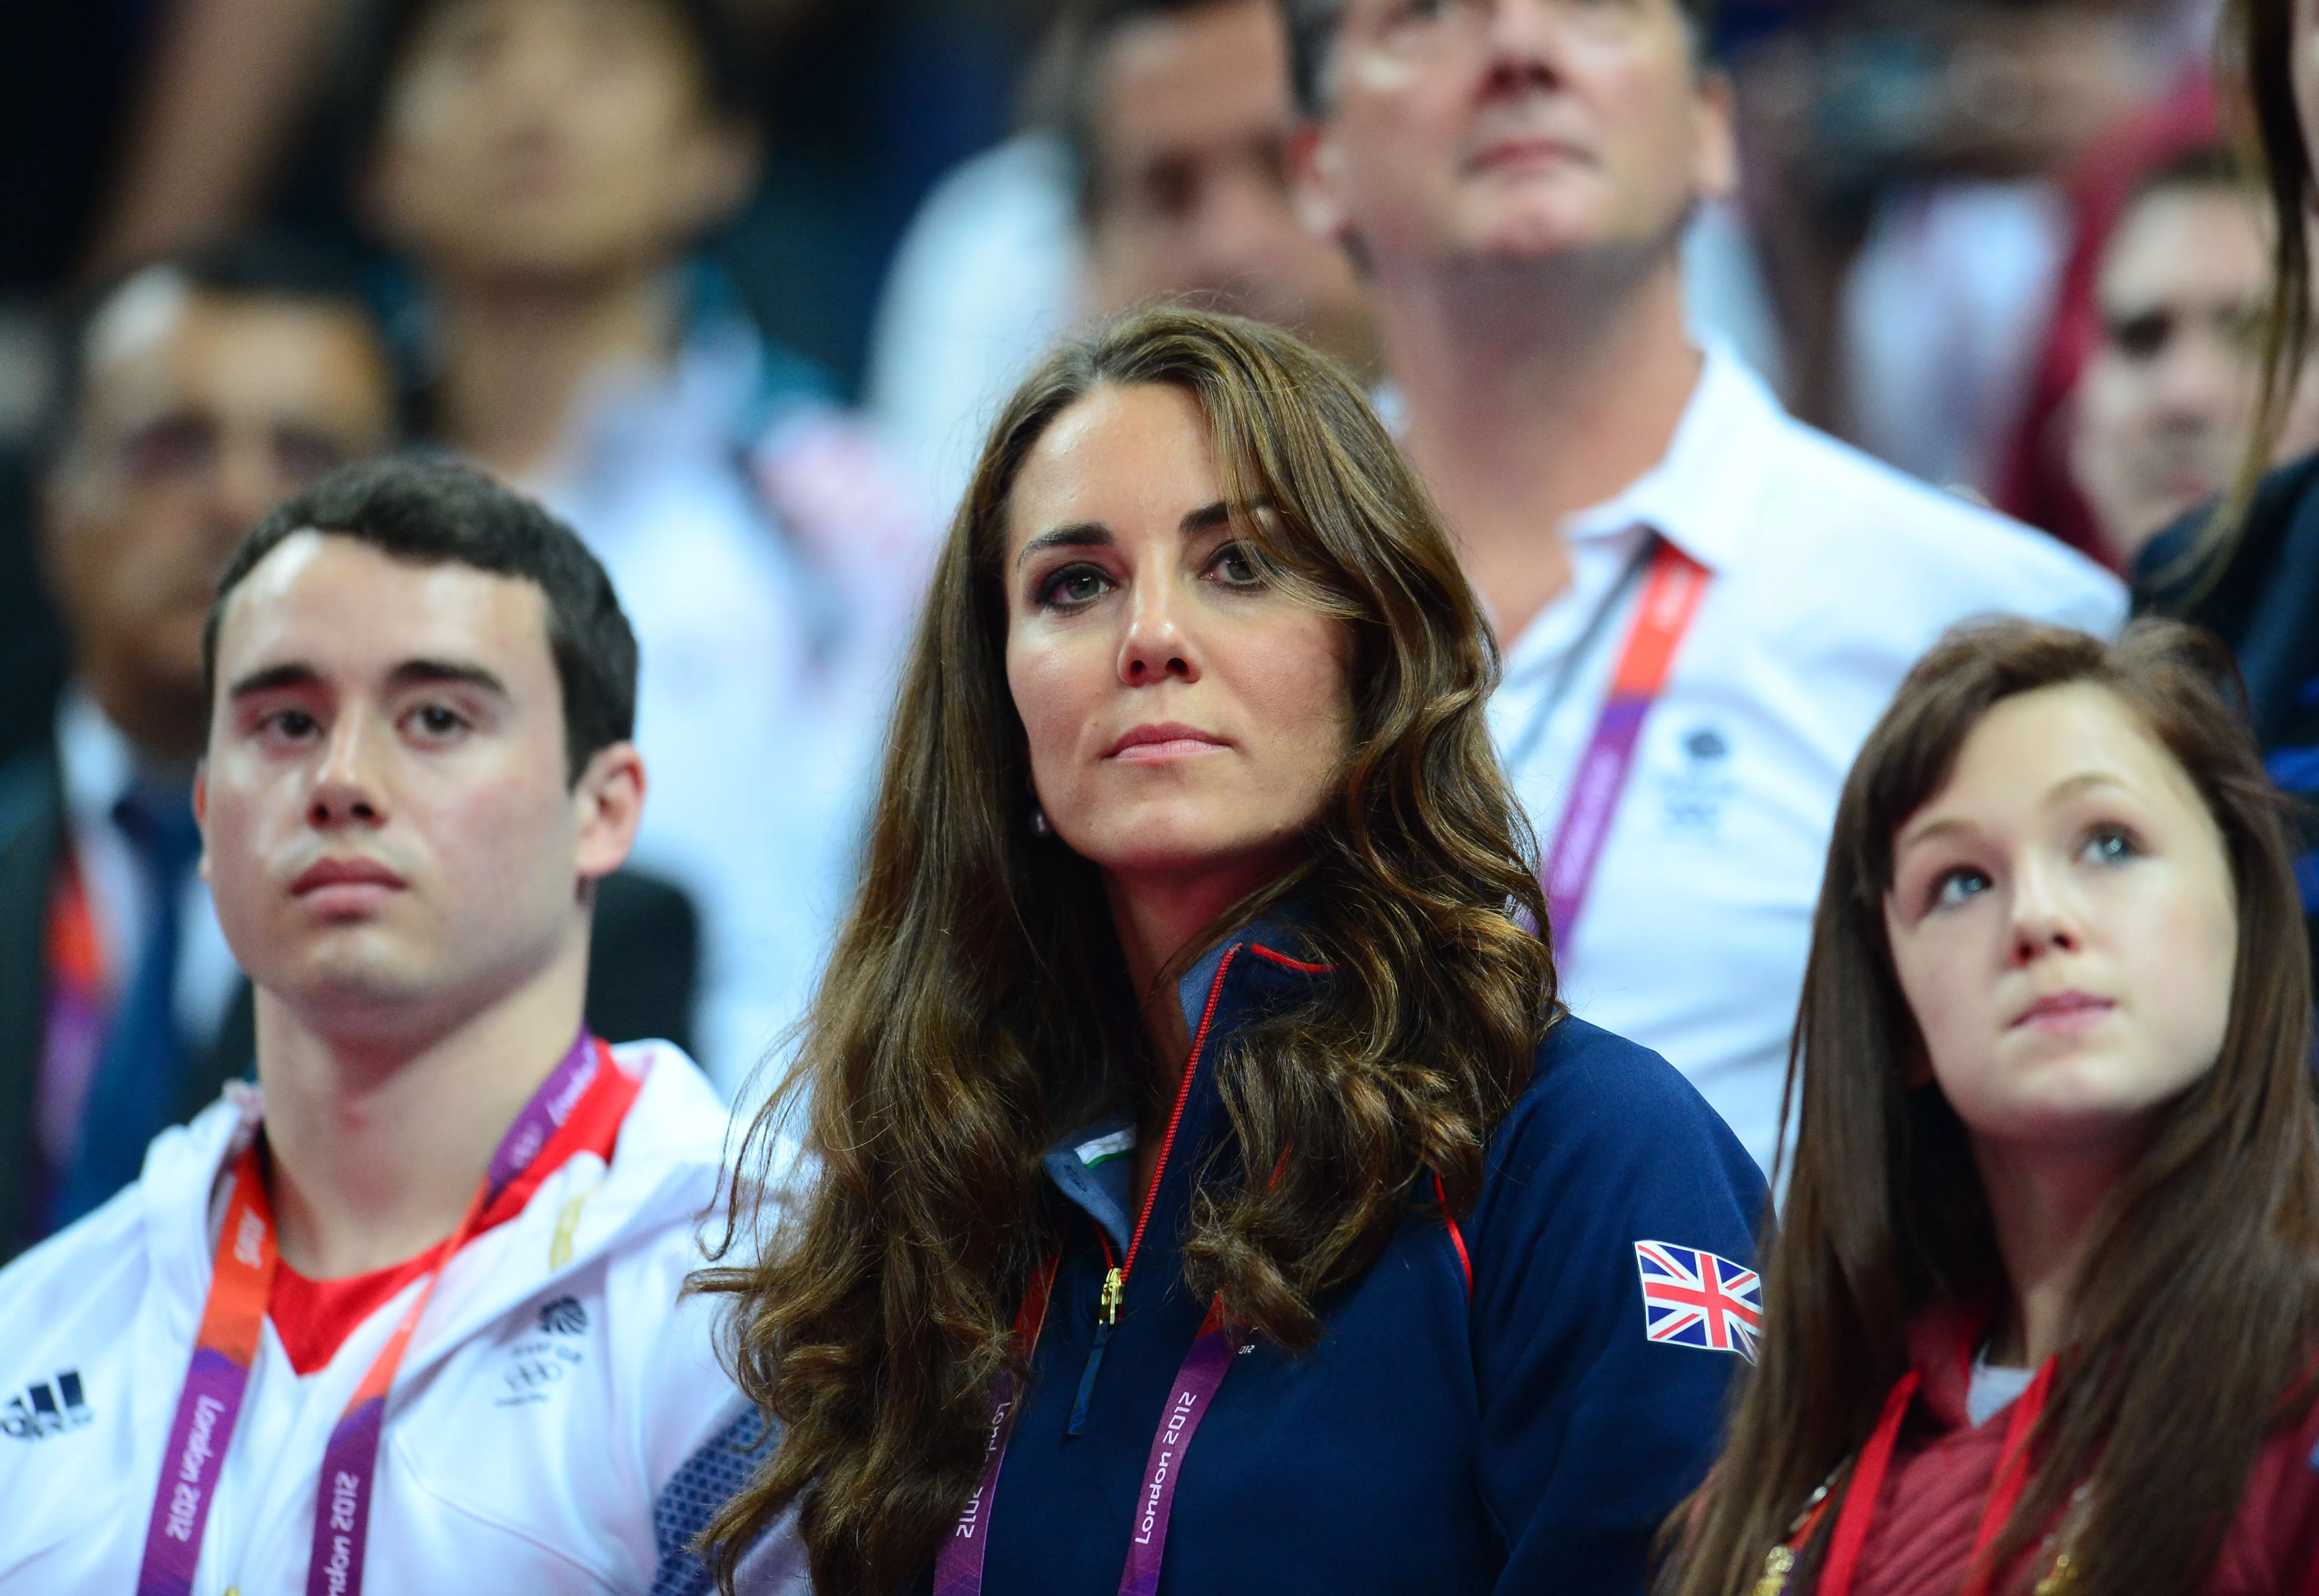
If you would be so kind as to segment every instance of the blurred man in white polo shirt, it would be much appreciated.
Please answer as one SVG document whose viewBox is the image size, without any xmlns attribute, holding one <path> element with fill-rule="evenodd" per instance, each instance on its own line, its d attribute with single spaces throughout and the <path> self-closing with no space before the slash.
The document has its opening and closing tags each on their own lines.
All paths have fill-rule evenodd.
<svg viewBox="0 0 2319 1596">
<path fill-rule="evenodd" d="M 1696 205 L 1728 192 L 1736 174 L 1728 86 L 1706 57 L 1712 0 L 1284 0 L 1304 124 L 1293 157 L 1307 223 L 1344 243 L 1363 268 L 1409 451 L 1439 499 L 1507 650 L 1507 672 L 1493 713 L 1502 749 L 1539 832 L 1566 997 L 1584 1017 L 1658 1050 L 1689 1076 L 1767 1168 L 1777 1140 L 1781 1082 L 1835 800 L 1854 751 L 1911 661 L 1950 624 L 1988 611 L 2023 613 L 2107 631 L 2120 622 L 2125 599 L 2114 579 L 2054 542 L 1917 484 L 1792 420 L 1734 355 L 1695 345 L 1685 320 L 1678 242 Z"/>
</svg>

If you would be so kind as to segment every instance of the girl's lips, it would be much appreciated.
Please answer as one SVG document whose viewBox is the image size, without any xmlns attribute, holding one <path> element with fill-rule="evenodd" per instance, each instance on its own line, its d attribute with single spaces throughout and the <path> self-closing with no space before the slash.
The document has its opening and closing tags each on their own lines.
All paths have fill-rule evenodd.
<svg viewBox="0 0 2319 1596">
<path fill-rule="evenodd" d="M 2063 1033 L 2080 1032 L 2098 1023 L 2116 1007 L 2114 1001 L 2081 992 L 2072 991 L 2042 996 L 2031 1004 L 2013 1023 L 2014 1028 L 2027 1028 Z"/>
</svg>

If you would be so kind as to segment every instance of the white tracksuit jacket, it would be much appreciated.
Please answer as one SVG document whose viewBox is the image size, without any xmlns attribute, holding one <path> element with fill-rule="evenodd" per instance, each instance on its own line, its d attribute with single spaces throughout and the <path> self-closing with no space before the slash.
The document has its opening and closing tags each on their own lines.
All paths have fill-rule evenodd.
<svg viewBox="0 0 2319 1596">
<path fill-rule="evenodd" d="M 550 1175 L 517 1217 L 475 1239 L 450 1261 L 404 1359 L 389 1402 L 367 1541 L 366 1596 L 698 1591 L 700 1572 L 681 1546 L 745 1473 L 758 1429 L 716 1358 L 712 1303 L 679 1297 L 686 1274 L 702 1262 L 698 1222 L 715 1199 L 728 1112 L 695 1065 L 667 1043 L 615 1049 L 621 1068 L 644 1076 L 609 1166 L 582 1151 Z M 203 1305 L 233 1160 L 257 1129 L 257 1095 L 239 1086 L 193 1122 L 154 1141 L 136 1186 L 0 1271 L 0 1592 L 7 1596 L 132 1596 L 167 1440 Z M 326 1367 L 301 1379 L 267 1320 L 209 1518 L 193 1596 L 303 1596 L 320 1464 L 326 1438 L 418 1286 L 409 1286 L 356 1329 Z"/>
</svg>

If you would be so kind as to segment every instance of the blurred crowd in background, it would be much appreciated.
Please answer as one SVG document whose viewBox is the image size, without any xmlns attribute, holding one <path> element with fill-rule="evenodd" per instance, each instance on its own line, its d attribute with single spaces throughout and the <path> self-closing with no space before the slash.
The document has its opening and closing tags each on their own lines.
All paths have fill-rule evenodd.
<svg viewBox="0 0 2319 1596">
<path fill-rule="evenodd" d="M 96 0 L 0 11 L 0 1140 L 70 1163 L 86 1084 L 137 1022 L 185 1054 L 188 1108 L 248 1060 L 248 998 L 194 874 L 182 798 L 206 723 L 201 627 L 216 565 L 267 506 L 344 461 L 396 448 L 439 450 L 482 464 L 568 517 L 611 571 L 644 647 L 639 730 L 652 785 L 632 890 L 681 906 L 607 951 L 623 917 L 602 916 L 595 1023 L 672 1031 L 734 1092 L 799 1011 L 847 886 L 884 707 L 924 574 L 998 401 L 1051 339 L 1108 311 L 1175 296 L 1291 326 L 1355 367 L 1392 410 L 1353 263 L 1307 229 L 1285 176 L 1294 104 L 1277 0 Z M 1983 500 L 2114 567 L 2232 480 L 2258 387 L 2269 259 L 2264 199 L 2215 87 L 2217 0 L 1726 0 L 1713 48 L 1736 92 L 1742 181 L 1690 225 L 1687 298 L 1696 334 L 1763 372 L 1792 411 L 1929 483 Z M 2278 456 L 2319 446 L 2318 402 L 2294 407 Z"/>
</svg>

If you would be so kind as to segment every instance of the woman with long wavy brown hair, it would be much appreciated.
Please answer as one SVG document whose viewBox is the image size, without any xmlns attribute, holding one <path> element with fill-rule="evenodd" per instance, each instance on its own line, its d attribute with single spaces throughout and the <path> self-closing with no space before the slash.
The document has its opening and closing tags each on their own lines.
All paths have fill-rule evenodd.
<svg viewBox="0 0 2319 1596">
<path fill-rule="evenodd" d="M 2138 621 L 2117 643 L 2019 621 L 1955 634 L 1919 663 L 1864 746 L 1840 799 L 1789 1078 L 1801 1112 L 1782 1226 L 1764 1267 L 1764 1331 L 1723 1454 L 1708 1485 L 1668 1526 L 1674 1555 L 1660 1589 L 1682 1596 L 2031 1591 L 2089 1596 L 2312 1591 L 2319 1575 L 2319 1419 L 2310 1405 L 2319 1359 L 2319 1118 L 2311 1081 L 2312 993 L 2279 807 L 2241 715 L 2236 673 L 2220 644 L 2176 622 Z"/>
<path fill-rule="evenodd" d="M 1496 655 L 1435 512 L 1366 403 L 1338 370 L 1286 334 L 1227 318 L 1152 311 L 1108 325 L 1050 357 L 999 416 L 943 557 L 902 686 L 860 892 L 809 1020 L 796 1070 L 752 1132 L 757 1170 L 791 1115 L 802 1118 L 808 1174 L 745 1258 L 701 1281 L 735 1300 L 739 1379 L 782 1431 L 778 1449 L 709 1531 L 725 1565 L 792 1506 L 822 1596 L 896 1591 L 1487 1591 L 1559 1579 L 1591 1591 L 1640 1591 L 1651 1531 L 1704 1466 L 1724 1384 L 1755 1314 L 1744 1268 L 1763 1192 L 1752 1163 L 1691 1088 L 1656 1057 L 1560 1014 L 1530 842 L 1494 760 L 1483 716 Z M 1638 1288 L 1638 1242 L 1691 1275 L 1709 1305 L 1679 1327 Z"/>
</svg>

